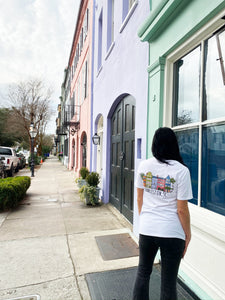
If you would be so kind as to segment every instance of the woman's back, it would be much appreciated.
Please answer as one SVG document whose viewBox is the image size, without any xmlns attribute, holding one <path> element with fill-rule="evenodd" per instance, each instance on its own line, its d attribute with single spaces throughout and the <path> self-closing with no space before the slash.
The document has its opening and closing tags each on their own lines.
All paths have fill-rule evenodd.
<svg viewBox="0 0 225 300">
<path fill-rule="evenodd" d="M 190 175 L 188 168 L 179 162 L 174 160 L 166 160 L 167 163 L 163 163 L 154 158 L 142 161 L 139 167 L 136 182 L 136 187 L 139 188 L 144 189 L 143 202 L 140 218 L 139 232 L 142 234 L 163 237 L 171 237 L 185 239 L 185 235 L 179 220 L 177 212 L 177 199 L 182 200 L 192 199 Z"/>
</svg>

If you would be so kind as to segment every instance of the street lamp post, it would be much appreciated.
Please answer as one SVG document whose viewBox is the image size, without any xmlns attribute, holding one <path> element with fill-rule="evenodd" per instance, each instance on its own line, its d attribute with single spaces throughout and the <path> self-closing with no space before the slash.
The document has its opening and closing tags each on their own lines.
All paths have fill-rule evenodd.
<svg viewBox="0 0 225 300">
<path fill-rule="evenodd" d="M 35 130 L 34 125 L 32 122 L 30 126 L 30 131 L 29 131 L 31 138 L 31 177 L 34 177 L 34 138 L 36 137 L 37 133 L 36 128 Z"/>
</svg>

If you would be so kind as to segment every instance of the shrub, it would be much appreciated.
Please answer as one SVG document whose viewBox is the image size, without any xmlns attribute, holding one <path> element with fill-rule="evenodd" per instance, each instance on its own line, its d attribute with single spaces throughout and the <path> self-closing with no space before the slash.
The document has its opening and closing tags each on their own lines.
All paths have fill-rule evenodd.
<svg viewBox="0 0 225 300">
<path fill-rule="evenodd" d="M 41 160 L 41 156 L 37 156 L 36 152 L 35 154 L 34 152 L 34 165 L 39 165 Z M 28 165 L 31 166 L 31 156 L 29 156 L 28 159 Z"/>
<path fill-rule="evenodd" d="M 86 178 L 87 183 L 90 187 L 91 186 L 97 187 L 100 181 L 100 177 L 98 173 L 96 172 L 91 172 Z"/>
<path fill-rule="evenodd" d="M 81 177 L 83 178 L 81 179 L 86 179 L 87 175 L 88 177 L 89 171 L 86 167 L 82 167 L 79 172 Z"/>
<path fill-rule="evenodd" d="M 80 199 L 84 201 L 86 204 L 90 204 L 94 206 L 97 204 L 99 204 L 99 193 L 100 189 L 95 186 L 85 185 L 79 189 L 79 191 Z"/>
<path fill-rule="evenodd" d="M 7 210 L 15 207 L 20 203 L 18 202 L 22 201 L 26 193 L 26 192 L 30 185 L 31 181 L 30 177 L 26 176 L 20 176 L 22 177 L 17 177 L 1 179 L 0 180 L 0 210 Z"/>
</svg>

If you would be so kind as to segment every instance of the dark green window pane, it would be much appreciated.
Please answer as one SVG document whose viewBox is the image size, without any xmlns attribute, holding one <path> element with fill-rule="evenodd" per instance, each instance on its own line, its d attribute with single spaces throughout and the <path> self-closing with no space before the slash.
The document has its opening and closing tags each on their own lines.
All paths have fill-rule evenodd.
<svg viewBox="0 0 225 300">
<path fill-rule="evenodd" d="M 192 130 L 188 130 L 176 132 L 177 137 L 179 145 L 181 155 L 185 164 L 189 168 L 192 182 L 193 198 L 190 202 L 197 204 L 198 200 L 198 164 L 199 142 L 199 134 L 198 129 L 190 129 Z"/>
<path fill-rule="evenodd" d="M 225 125 L 219 125 L 207 127 L 203 129 L 203 146 L 202 169 L 202 206 L 207 208 L 215 212 L 225 215 Z"/>
</svg>

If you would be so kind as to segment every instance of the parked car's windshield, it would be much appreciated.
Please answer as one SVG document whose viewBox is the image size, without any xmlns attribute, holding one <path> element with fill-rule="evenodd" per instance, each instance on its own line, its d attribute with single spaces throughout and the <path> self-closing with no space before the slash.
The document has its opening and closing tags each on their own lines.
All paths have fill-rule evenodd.
<svg viewBox="0 0 225 300">
<path fill-rule="evenodd" d="M 0 148 L 0 155 L 12 155 L 11 150 L 6 148 Z"/>
</svg>

